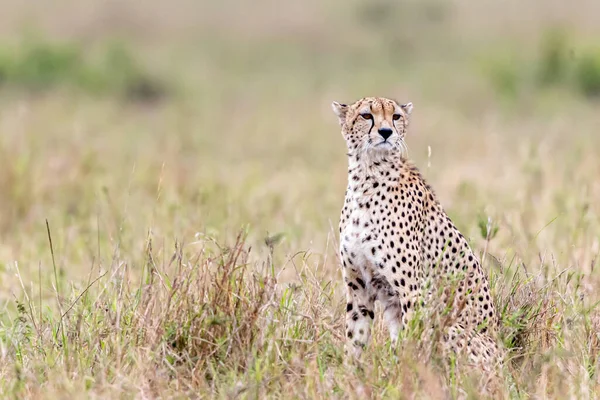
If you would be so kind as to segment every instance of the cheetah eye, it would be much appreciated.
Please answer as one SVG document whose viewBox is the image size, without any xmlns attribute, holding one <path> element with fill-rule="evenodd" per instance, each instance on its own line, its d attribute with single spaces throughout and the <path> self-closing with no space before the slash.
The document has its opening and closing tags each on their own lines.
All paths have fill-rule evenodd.
<svg viewBox="0 0 600 400">
<path fill-rule="evenodd" d="M 393 116 L 393 120 L 395 121 L 400 119 L 401 117 L 401 115 L 399 114 L 394 114 Z"/>
<path fill-rule="evenodd" d="M 367 119 L 365 120 L 369 120 L 373 119 L 373 118 L 372 114 L 368 113 L 364 113 L 360 114 L 362 118 Z"/>
</svg>

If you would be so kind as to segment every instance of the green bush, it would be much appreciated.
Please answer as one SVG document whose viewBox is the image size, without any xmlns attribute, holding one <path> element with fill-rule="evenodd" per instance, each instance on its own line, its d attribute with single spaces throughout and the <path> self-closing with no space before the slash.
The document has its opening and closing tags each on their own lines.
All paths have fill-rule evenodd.
<svg viewBox="0 0 600 400">
<path fill-rule="evenodd" d="M 542 38 L 540 57 L 538 61 L 538 82 L 544 86 L 555 85 L 564 82 L 568 74 L 569 51 L 567 38 L 563 31 L 559 30 L 551 30 Z"/>
<path fill-rule="evenodd" d="M 132 55 L 128 48 L 119 42 L 113 42 L 107 46 L 100 59 L 92 68 L 84 69 L 77 79 L 80 86 L 92 92 L 110 92 L 119 93 L 129 99 L 141 101 L 148 101 L 160 99 L 168 93 L 165 84 L 145 71 Z"/>
<path fill-rule="evenodd" d="M 524 82 L 524 78 L 520 69 L 521 63 L 514 57 L 508 54 L 496 53 L 482 59 L 480 68 L 496 93 L 501 96 L 510 99 L 517 97 Z"/>
<path fill-rule="evenodd" d="M 583 55 L 580 58 L 575 71 L 575 81 L 580 91 L 587 97 L 600 97 L 600 52 L 593 53 L 591 52 Z"/>
<path fill-rule="evenodd" d="M 65 88 L 80 90 L 93 95 L 111 94 L 138 101 L 147 101 L 156 100 L 167 94 L 164 83 L 147 73 L 135 59 L 129 49 L 120 42 L 114 42 L 106 46 L 97 60 L 90 59 L 81 48 L 75 45 L 55 43 L 39 40 L 28 40 L 17 48 L 0 47 L 0 85 L 16 90 L 37 91 Z"/>
<path fill-rule="evenodd" d="M 0 74 L 2 78 L 0 82 L 13 84 L 35 90 L 40 89 L 44 89 L 69 80 L 72 74 L 76 72 L 81 61 L 81 55 L 74 47 L 63 45 L 48 46 L 40 43 L 35 43 L 23 47 L 20 53 L 10 57 L 11 53 L 5 50 L 0 58 Z"/>
<path fill-rule="evenodd" d="M 543 38 L 540 44 L 540 50 L 537 54 L 537 58 L 526 60 L 520 60 L 516 57 L 512 56 L 507 57 L 496 54 L 484 59 L 484 70 L 486 77 L 497 93 L 506 97 L 515 98 L 524 88 L 537 91 L 533 94 L 540 94 L 541 89 L 556 88 L 581 94 L 588 98 L 600 97 L 600 50 L 580 49 L 576 50 L 570 43 L 566 34 L 560 30 L 551 30 Z"/>
<path fill-rule="evenodd" d="M 515 66 L 509 63 L 498 63 L 490 68 L 489 72 L 492 83 L 497 92 L 509 97 L 516 97 L 518 93 L 521 82 L 521 78 Z"/>
</svg>

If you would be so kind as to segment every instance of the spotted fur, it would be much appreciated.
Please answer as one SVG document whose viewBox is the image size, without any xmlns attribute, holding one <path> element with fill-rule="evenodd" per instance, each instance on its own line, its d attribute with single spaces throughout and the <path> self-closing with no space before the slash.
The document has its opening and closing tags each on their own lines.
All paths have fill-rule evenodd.
<svg viewBox="0 0 600 400">
<path fill-rule="evenodd" d="M 348 184 L 340 221 L 340 253 L 343 277 L 347 295 L 346 320 L 347 351 L 358 357 L 369 342 L 371 323 L 374 318 L 374 301 L 381 301 L 384 315 L 393 342 L 411 318 L 417 305 L 427 308 L 434 295 L 450 299 L 452 324 L 444 331 L 442 347 L 449 351 L 462 353 L 467 352 L 471 361 L 480 364 L 492 363 L 499 353 L 492 336 L 498 324 L 498 317 L 490 293 L 488 280 L 477 257 L 471 249 L 466 239 L 458 230 L 442 208 L 434 192 L 405 154 L 406 146 L 404 141 L 413 103 L 400 104 L 393 100 L 382 98 L 364 98 L 351 105 L 333 103 L 332 107 L 339 120 L 348 149 Z M 457 281 L 456 291 L 449 290 L 448 279 Z"/>
</svg>

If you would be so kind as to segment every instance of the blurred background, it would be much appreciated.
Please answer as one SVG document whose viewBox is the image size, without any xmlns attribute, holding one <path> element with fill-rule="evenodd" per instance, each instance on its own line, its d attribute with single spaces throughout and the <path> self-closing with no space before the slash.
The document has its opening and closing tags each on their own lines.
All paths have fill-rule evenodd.
<svg viewBox="0 0 600 400">
<path fill-rule="evenodd" d="M 335 235 L 346 182 L 345 144 L 330 108 L 331 101 L 350 102 L 364 96 L 386 96 L 415 103 L 412 126 L 407 139 L 411 155 L 435 189 L 457 225 L 483 249 L 488 224 L 496 233 L 488 248 L 499 263 L 516 258 L 525 264 L 538 263 L 542 254 L 552 254 L 558 265 L 591 272 L 598 251 L 600 179 L 598 126 L 600 122 L 600 3 L 594 0 L 468 1 L 427 0 L 415 1 L 264 1 L 126 0 L 29 2 L 2 0 L 0 18 L 0 283 L 2 298 L 11 298 L 15 264 L 25 278 L 45 280 L 51 264 L 46 223 L 48 219 L 60 273 L 75 282 L 88 274 L 93 264 L 107 267 L 117 259 L 133 267 L 142 264 L 149 234 L 158 249 L 172 249 L 175 239 L 189 246 L 208 237 L 226 241 L 245 228 L 258 260 L 268 251 L 265 241 L 275 244 L 280 269 L 289 255 L 309 250 L 315 255 L 314 265 L 336 277 Z"/>
</svg>

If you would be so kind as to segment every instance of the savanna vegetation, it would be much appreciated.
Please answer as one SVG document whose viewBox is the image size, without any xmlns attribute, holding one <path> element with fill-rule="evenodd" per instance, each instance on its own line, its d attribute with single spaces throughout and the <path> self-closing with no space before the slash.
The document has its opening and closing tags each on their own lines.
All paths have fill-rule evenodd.
<svg viewBox="0 0 600 400">
<path fill-rule="evenodd" d="M 600 111 L 600 5 L 590 0 L 567 3 L 555 1 L 347 1 L 257 2 L 134 1 L 33 3 L 6 0 L 0 14 L 0 397 L 5 398 L 416 398 L 596 398 L 600 392 L 600 331 L 598 255 L 600 251 Z M 347 102 L 369 95 L 388 96 L 416 104 L 408 139 L 409 153 L 437 192 L 445 208 L 483 260 L 503 322 L 501 338 L 510 354 L 497 385 L 484 392 L 481 377 L 436 356 L 434 343 L 418 323 L 405 331 L 401 349 L 392 350 L 380 317 L 376 318 L 373 342 L 360 367 L 343 363 L 344 303 L 336 252 L 338 217 L 346 184 L 345 145 L 329 105 L 332 100 Z"/>
</svg>

